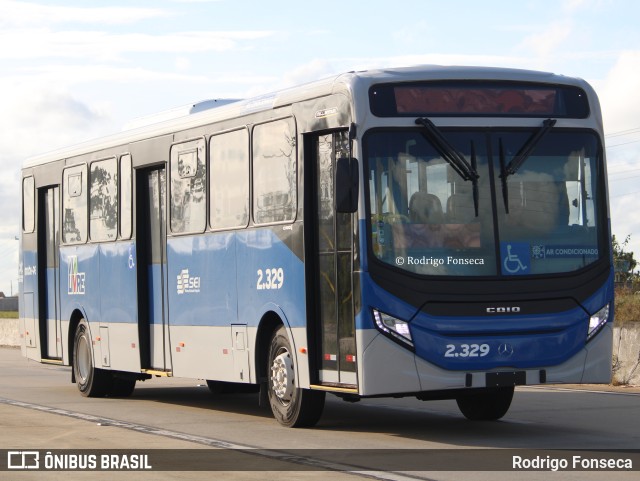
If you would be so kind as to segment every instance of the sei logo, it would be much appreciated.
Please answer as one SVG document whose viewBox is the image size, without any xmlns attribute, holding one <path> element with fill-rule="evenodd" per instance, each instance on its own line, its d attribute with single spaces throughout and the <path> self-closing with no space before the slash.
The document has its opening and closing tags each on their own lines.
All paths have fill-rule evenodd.
<svg viewBox="0 0 640 481">
<path fill-rule="evenodd" d="M 183 269 L 177 277 L 177 294 L 194 293 L 199 293 L 201 285 L 201 278 L 198 276 L 190 276 L 188 269 Z"/>
</svg>

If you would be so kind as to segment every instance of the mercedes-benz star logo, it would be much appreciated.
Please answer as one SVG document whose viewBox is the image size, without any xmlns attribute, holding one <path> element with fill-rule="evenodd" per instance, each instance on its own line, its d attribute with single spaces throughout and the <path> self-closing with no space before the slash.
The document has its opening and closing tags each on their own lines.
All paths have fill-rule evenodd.
<svg viewBox="0 0 640 481">
<path fill-rule="evenodd" d="M 499 355 L 505 357 L 510 357 L 513 355 L 514 351 L 512 344 L 504 343 L 499 345 L 498 350 Z"/>
</svg>

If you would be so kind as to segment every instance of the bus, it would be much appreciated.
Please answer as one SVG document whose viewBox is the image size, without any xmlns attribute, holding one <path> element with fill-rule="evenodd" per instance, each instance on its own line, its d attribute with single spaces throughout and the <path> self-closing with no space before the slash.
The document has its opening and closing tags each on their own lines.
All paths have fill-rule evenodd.
<svg viewBox="0 0 640 481">
<path fill-rule="evenodd" d="M 129 130 L 27 160 L 22 167 L 22 214 L 20 264 L 20 332 L 23 356 L 40 362 L 71 366 L 71 379 L 83 396 L 130 396 L 139 380 L 167 376 L 204 379 L 213 393 L 252 391 L 284 427 L 312 426 L 320 419 L 327 392 L 352 403 L 365 398 L 414 396 L 420 400 L 455 400 L 462 414 L 470 420 L 498 420 L 508 412 L 516 386 L 574 383 L 609 383 L 612 374 L 613 274 L 603 126 L 597 94 L 584 80 L 543 72 L 503 68 L 424 66 L 348 73 Z"/>
</svg>

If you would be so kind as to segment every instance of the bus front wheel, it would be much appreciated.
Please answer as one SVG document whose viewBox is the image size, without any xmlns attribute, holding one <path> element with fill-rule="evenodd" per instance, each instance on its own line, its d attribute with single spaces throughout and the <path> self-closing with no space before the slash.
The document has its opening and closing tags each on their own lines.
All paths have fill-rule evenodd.
<svg viewBox="0 0 640 481">
<path fill-rule="evenodd" d="M 506 387 L 479 389 L 464 393 L 456 398 L 457 403 L 460 410 L 467 419 L 475 421 L 488 420 L 496 420 L 502 418 L 507 412 L 511 404 L 514 392 L 514 387 L 510 386 Z"/>
<path fill-rule="evenodd" d="M 83 396 L 88 397 L 104 397 L 109 391 L 112 384 L 112 379 L 110 373 L 100 369 L 95 368 L 93 361 L 92 342 L 87 321 L 82 318 L 77 327 L 74 340 L 73 359 L 73 366 L 74 374 L 78 389 Z"/>
<path fill-rule="evenodd" d="M 321 391 L 315 391 L 299 388 L 295 375 L 294 355 L 285 329 L 282 325 L 274 334 L 269 347 L 267 373 L 268 379 L 268 392 L 269 402 L 274 416 L 279 423 L 287 427 L 307 427 L 315 425 L 318 421 L 323 411 L 325 399 L 325 393 Z"/>
</svg>

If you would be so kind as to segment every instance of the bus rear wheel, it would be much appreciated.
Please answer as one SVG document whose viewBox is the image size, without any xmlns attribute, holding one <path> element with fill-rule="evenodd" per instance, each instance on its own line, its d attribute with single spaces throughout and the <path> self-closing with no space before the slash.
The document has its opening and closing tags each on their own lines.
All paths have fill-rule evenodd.
<svg viewBox="0 0 640 481">
<path fill-rule="evenodd" d="M 475 421 L 488 420 L 496 420 L 501 418 L 506 414 L 510 407 L 514 392 L 514 387 L 488 388 L 470 391 L 457 397 L 456 401 L 461 412 L 467 419 Z"/>
<path fill-rule="evenodd" d="M 212 395 L 230 394 L 245 393 L 255 393 L 259 391 L 259 385 L 242 383 L 219 381 L 210 380 L 206 380 L 206 383 Z"/>
<path fill-rule="evenodd" d="M 136 379 L 119 375 L 115 373 L 111 373 L 112 375 L 112 383 L 107 393 L 108 396 L 113 397 L 129 397 L 133 392 L 135 388 L 136 384 Z M 110 373 L 105 372 L 106 375 Z"/>
<path fill-rule="evenodd" d="M 325 399 L 325 393 L 321 391 L 315 391 L 299 388 L 295 376 L 295 368 L 293 352 L 285 329 L 282 325 L 274 334 L 269 347 L 267 373 L 269 379 L 268 384 L 268 396 L 271 409 L 277 421 L 285 427 L 307 427 L 315 425 L 318 421 L 323 411 Z"/>
<path fill-rule="evenodd" d="M 77 327 L 74 339 L 73 358 L 73 365 L 74 375 L 78 389 L 83 396 L 88 397 L 102 397 L 108 394 L 112 386 L 112 377 L 110 372 L 95 368 L 93 360 L 92 342 L 87 321 L 82 318 Z"/>
</svg>

